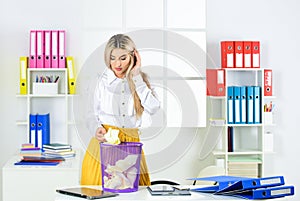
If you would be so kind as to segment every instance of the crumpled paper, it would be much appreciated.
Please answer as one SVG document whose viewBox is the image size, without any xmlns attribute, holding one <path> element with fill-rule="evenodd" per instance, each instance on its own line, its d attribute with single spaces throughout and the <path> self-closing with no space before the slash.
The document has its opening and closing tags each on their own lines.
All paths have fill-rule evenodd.
<svg viewBox="0 0 300 201">
<path fill-rule="evenodd" d="M 109 175 L 108 177 L 104 175 L 104 187 L 112 189 L 120 189 L 133 188 L 134 183 L 137 177 L 138 170 L 136 169 L 135 165 L 137 161 L 138 157 L 138 155 L 128 155 L 127 157 L 122 160 L 117 161 L 114 166 L 108 165 L 106 169 L 105 170 Z"/>
<path fill-rule="evenodd" d="M 106 142 L 105 143 L 117 145 L 121 143 L 121 142 L 118 136 L 119 132 L 119 131 L 120 130 L 116 129 L 109 128 L 107 132 L 104 136 L 104 137 L 106 140 Z"/>
</svg>

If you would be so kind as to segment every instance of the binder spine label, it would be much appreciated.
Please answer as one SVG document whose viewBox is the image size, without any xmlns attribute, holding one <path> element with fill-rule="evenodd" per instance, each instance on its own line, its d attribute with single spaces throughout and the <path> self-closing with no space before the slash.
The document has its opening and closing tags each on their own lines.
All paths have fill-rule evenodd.
<svg viewBox="0 0 300 201">
<path fill-rule="evenodd" d="M 264 179 L 260 181 L 261 185 L 265 185 L 278 184 L 282 184 L 281 179 L 282 178 L 272 178 L 270 179 Z"/>
<path fill-rule="evenodd" d="M 21 79 L 26 79 L 26 69 L 27 71 L 26 65 L 26 61 L 22 60 L 21 63 Z"/>
<path fill-rule="evenodd" d="M 259 63 L 260 57 L 259 59 L 259 54 L 253 54 L 253 67 L 259 67 L 260 65 L 260 61 Z"/>
<path fill-rule="evenodd" d="M 274 196 L 286 194 L 292 194 L 292 192 L 291 188 L 287 188 L 285 189 L 271 190 L 270 194 L 272 195 L 270 196 Z"/>
<path fill-rule="evenodd" d="M 245 54 L 244 57 L 244 64 L 245 62 L 244 67 L 248 68 L 251 67 L 251 54 Z"/>
<path fill-rule="evenodd" d="M 73 61 L 72 60 L 68 60 L 67 63 L 68 68 L 69 72 L 69 77 L 70 79 L 74 79 L 73 65 Z"/>
<path fill-rule="evenodd" d="M 243 67 L 243 54 L 237 53 L 236 56 L 236 67 Z"/>
<path fill-rule="evenodd" d="M 227 54 L 227 67 L 234 67 L 234 54 L 233 53 L 231 54 Z"/>
<path fill-rule="evenodd" d="M 267 96 L 272 96 L 272 70 L 268 69 L 265 69 L 264 72 L 264 95 Z"/>
</svg>

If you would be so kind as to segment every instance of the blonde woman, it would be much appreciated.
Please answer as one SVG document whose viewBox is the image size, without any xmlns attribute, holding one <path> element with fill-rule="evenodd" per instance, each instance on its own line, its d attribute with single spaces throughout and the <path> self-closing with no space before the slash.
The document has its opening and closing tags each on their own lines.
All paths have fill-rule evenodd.
<svg viewBox="0 0 300 201">
<path fill-rule="evenodd" d="M 100 160 L 99 142 L 105 142 L 105 134 L 109 128 L 118 129 L 121 142 L 139 142 L 139 136 L 138 128 L 143 125 L 144 116 L 148 116 L 155 113 L 160 107 L 160 103 L 151 86 L 147 78 L 146 74 L 141 71 L 141 58 L 133 41 L 126 35 L 122 34 L 118 34 L 111 37 L 107 43 L 104 55 L 105 63 L 108 68 L 99 79 L 95 90 L 94 99 L 94 109 L 98 124 L 98 128 L 96 128 L 95 139 L 92 139 L 89 145 L 87 154 L 92 155 L 91 157 Z M 83 163 L 82 171 L 81 184 L 86 185 L 97 185 L 101 184 L 101 172 L 100 167 L 93 167 L 93 165 L 87 163 Z M 150 180 L 144 154 L 142 154 L 139 185 L 150 185 Z M 85 156 L 84 160 L 90 160 L 89 157 Z M 99 164 L 99 160 L 93 162 Z"/>
</svg>

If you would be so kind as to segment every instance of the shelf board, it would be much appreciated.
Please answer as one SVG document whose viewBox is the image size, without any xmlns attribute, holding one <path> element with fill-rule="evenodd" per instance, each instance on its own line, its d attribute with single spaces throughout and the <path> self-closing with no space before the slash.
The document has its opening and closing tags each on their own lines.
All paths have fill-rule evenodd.
<svg viewBox="0 0 300 201">
<path fill-rule="evenodd" d="M 227 96 L 215 96 L 207 95 L 207 97 L 211 98 L 209 99 L 223 100 L 224 99 L 225 101 L 226 97 Z M 276 96 L 263 96 L 264 99 L 276 99 Z"/>
<path fill-rule="evenodd" d="M 16 120 L 16 125 L 26 125 L 29 123 L 25 120 L 18 120 L 17 122 Z M 70 125 L 75 125 L 76 124 L 75 121 L 68 121 L 67 124 Z"/>
<path fill-rule="evenodd" d="M 74 97 L 78 96 L 78 94 L 65 94 L 69 97 Z"/>
<path fill-rule="evenodd" d="M 262 124 L 228 124 L 220 125 L 216 125 L 210 122 L 210 124 L 208 125 L 215 127 L 224 127 L 222 126 L 226 127 L 224 126 L 229 127 L 260 127 L 264 125 Z M 276 126 L 273 124 L 268 124 L 263 126 L 274 126 L 272 125 Z"/>
<path fill-rule="evenodd" d="M 51 71 L 56 72 L 63 72 L 67 70 L 67 68 L 28 68 L 28 71 L 32 71 L 36 72 L 43 71 L 48 71 L 46 72 L 50 71 L 51 73 Z"/>
<path fill-rule="evenodd" d="M 213 150 L 213 155 L 218 156 L 222 156 L 227 154 L 229 156 L 240 156 L 245 155 L 243 156 L 248 155 L 261 155 L 266 152 L 258 151 L 241 151 L 227 152 L 220 150 L 215 150 L 214 152 Z"/>
<path fill-rule="evenodd" d="M 235 72 L 242 71 L 262 71 L 265 69 L 263 68 L 221 68 L 227 71 Z"/>
<path fill-rule="evenodd" d="M 65 94 L 49 95 L 41 95 L 29 94 L 31 95 L 25 94 L 16 94 L 16 97 L 20 98 L 35 97 L 63 97 L 67 96 L 70 97 L 74 97 L 77 95 L 75 94 Z"/>
<path fill-rule="evenodd" d="M 221 100 L 225 100 L 226 98 L 226 96 L 206 96 L 209 97 L 211 99 Z"/>
<path fill-rule="evenodd" d="M 262 98 L 269 99 L 276 99 L 276 96 L 265 96 Z"/>
<path fill-rule="evenodd" d="M 227 153 L 221 150 L 215 150 L 214 152 L 213 150 L 213 155 L 218 156 L 223 156 Z"/>
<path fill-rule="evenodd" d="M 239 127 L 254 127 L 263 126 L 263 124 L 259 123 L 261 124 L 226 124 L 226 126 Z"/>
<path fill-rule="evenodd" d="M 16 94 L 16 97 L 21 98 L 26 98 L 27 96 L 27 94 Z"/>
<path fill-rule="evenodd" d="M 264 153 L 261 151 L 252 151 L 248 150 L 250 151 L 240 151 L 228 152 L 227 151 L 228 155 L 232 156 L 245 155 L 260 155 Z"/>
<path fill-rule="evenodd" d="M 51 95 L 53 94 L 49 95 L 51 94 L 47 95 L 47 94 L 44 95 L 40 94 L 42 95 L 35 94 L 31 94 L 27 96 L 31 97 L 35 98 L 33 97 L 42 98 L 44 97 L 47 98 L 55 97 L 53 98 L 58 97 L 65 97 L 69 94 L 57 94 Z"/>
<path fill-rule="evenodd" d="M 29 123 L 26 121 L 19 120 L 17 121 L 16 122 L 17 125 L 25 126 Z"/>
</svg>

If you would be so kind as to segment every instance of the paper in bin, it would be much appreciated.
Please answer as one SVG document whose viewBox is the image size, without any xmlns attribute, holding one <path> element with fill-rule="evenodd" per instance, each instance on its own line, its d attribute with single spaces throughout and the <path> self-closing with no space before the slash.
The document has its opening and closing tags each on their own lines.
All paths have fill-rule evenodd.
<svg viewBox="0 0 300 201">
<path fill-rule="evenodd" d="M 140 168 L 141 153 L 142 147 L 141 149 L 142 144 L 138 142 L 124 142 L 119 145 L 112 145 L 105 143 L 101 143 L 101 155 L 102 177 L 102 186 L 104 190 L 111 192 L 133 192 L 138 190 L 140 172 L 139 168 Z"/>
<path fill-rule="evenodd" d="M 105 170 L 108 174 L 112 175 L 110 178 L 106 177 L 103 179 L 105 180 L 104 185 L 107 188 L 117 189 L 115 188 L 121 189 L 132 188 L 136 178 L 137 174 L 137 169 L 134 167 L 137 161 L 138 157 L 138 155 L 128 155 L 125 159 L 121 160 L 118 160 L 114 166 L 110 165 L 109 164 Z"/>
</svg>

